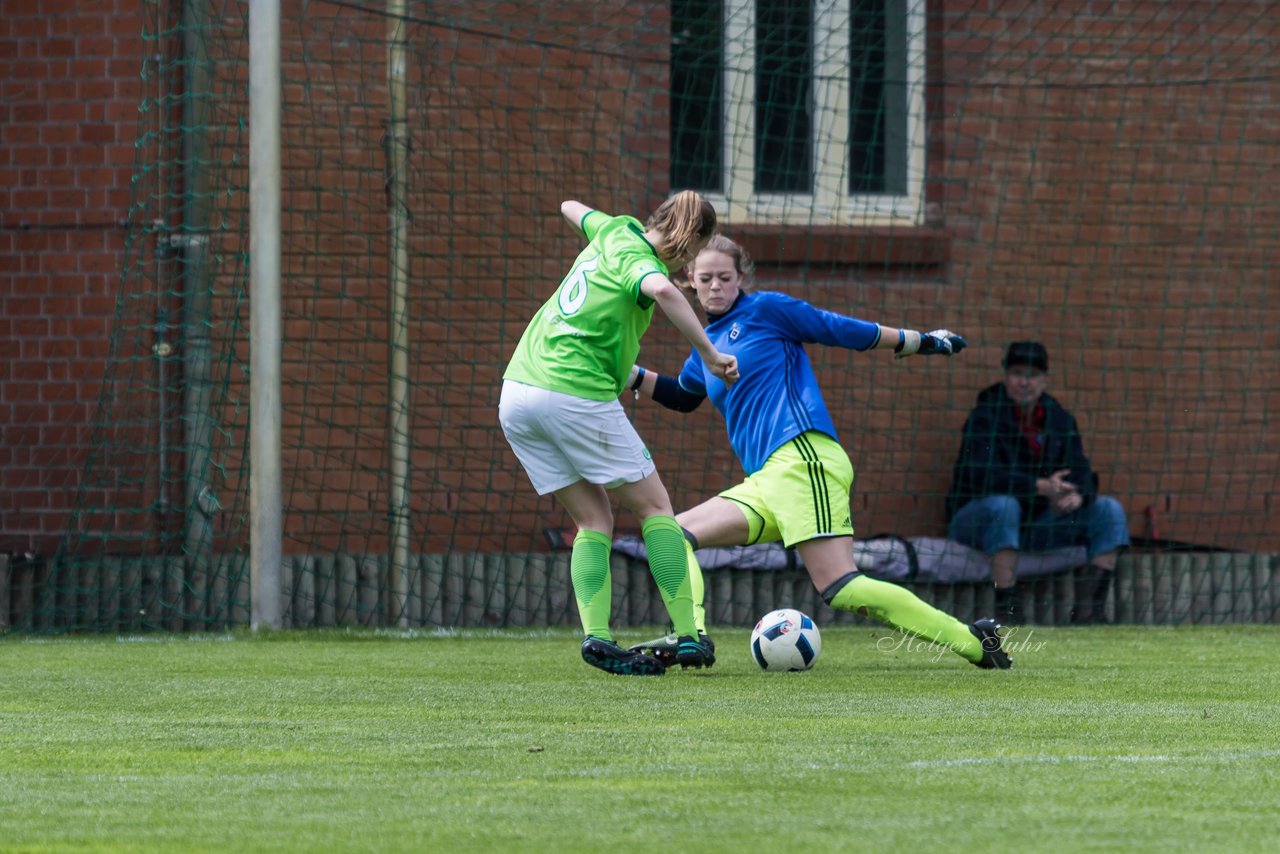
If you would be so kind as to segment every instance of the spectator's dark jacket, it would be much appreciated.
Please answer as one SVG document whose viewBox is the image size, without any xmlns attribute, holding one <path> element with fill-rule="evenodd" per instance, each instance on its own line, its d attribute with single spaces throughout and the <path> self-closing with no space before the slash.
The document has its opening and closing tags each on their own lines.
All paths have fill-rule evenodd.
<svg viewBox="0 0 1280 854">
<path fill-rule="evenodd" d="M 959 508 L 972 499 L 994 494 L 1015 495 L 1022 507 L 1024 524 L 1034 520 L 1048 508 L 1048 500 L 1036 494 L 1036 480 L 1063 469 L 1071 469 L 1067 479 L 1076 485 L 1087 507 L 1097 495 L 1097 476 L 1091 469 L 1075 418 L 1049 394 L 1042 394 L 1039 401 L 1045 410 L 1045 431 L 1042 456 L 1037 460 L 1032 454 L 1015 418 L 1015 406 L 1001 382 L 979 392 L 977 404 L 965 422 L 961 448 L 954 467 L 952 487 L 946 503 L 947 519 L 951 519 Z"/>
</svg>

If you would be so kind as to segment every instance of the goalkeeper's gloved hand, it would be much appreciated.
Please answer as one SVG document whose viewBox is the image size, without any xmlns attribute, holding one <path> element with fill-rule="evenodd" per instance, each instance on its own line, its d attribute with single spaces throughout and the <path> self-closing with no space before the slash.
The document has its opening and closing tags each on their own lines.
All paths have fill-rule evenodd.
<svg viewBox="0 0 1280 854">
<path fill-rule="evenodd" d="M 905 329 L 900 332 L 901 342 L 895 350 L 897 354 L 896 358 L 904 358 L 915 354 L 932 355 L 940 354 L 949 356 L 959 352 L 967 346 L 967 341 L 962 337 L 946 329 L 941 329 L 926 333 L 922 333 Z"/>
<path fill-rule="evenodd" d="M 918 355 L 932 355 L 939 354 L 949 356 L 958 353 L 967 346 L 967 341 L 963 337 L 945 329 L 941 329 L 921 334 L 920 345 L 917 351 Z"/>
</svg>

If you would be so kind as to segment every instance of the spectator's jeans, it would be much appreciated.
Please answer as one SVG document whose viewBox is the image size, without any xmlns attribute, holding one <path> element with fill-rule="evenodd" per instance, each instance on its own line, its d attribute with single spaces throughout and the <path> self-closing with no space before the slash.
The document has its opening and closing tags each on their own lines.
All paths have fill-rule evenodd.
<svg viewBox="0 0 1280 854">
<path fill-rule="evenodd" d="M 990 555 L 1002 550 L 1043 551 L 1085 544 L 1090 560 L 1096 555 L 1109 553 L 1130 544 L 1126 515 L 1122 506 L 1117 500 L 1108 496 L 1099 496 L 1086 507 L 1066 515 L 1046 512 L 1023 528 L 1021 507 L 1016 499 L 1009 495 L 990 495 L 970 501 L 958 509 L 949 526 L 949 538 Z"/>
</svg>

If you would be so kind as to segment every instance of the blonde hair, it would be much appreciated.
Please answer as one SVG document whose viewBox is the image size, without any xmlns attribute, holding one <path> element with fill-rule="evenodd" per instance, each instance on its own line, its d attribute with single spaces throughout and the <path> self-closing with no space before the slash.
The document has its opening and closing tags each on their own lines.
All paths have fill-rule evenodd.
<svg viewBox="0 0 1280 854">
<path fill-rule="evenodd" d="M 666 200 L 647 220 L 646 228 L 660 232 L 663 236 L 662 254 L 669 258 L 677 258 L 690 254 L 693 246 L 713 234 L 717 224 L 717 216 L 711 204 L 695 191 L 684 190 Z"/>
<path fill-rule="evenodd" d="M 739 288 L 744 291 L 750 291 L 753 286 L 754 261 L 743 247 L 725 235 L 716 233 L 702 250 L 704 252 L 712 251 L 721 253 L 732 258 L 736 270 L 742 278 Z M 694 272 L 696 268 L 696 258 L 690 265 L 690 273 Z"/>
</svg>

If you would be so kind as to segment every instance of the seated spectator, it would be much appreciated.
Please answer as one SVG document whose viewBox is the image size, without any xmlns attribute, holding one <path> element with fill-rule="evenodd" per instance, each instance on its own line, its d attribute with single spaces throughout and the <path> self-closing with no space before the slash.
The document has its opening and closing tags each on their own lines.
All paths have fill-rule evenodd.
<svg viewBox="0 0 1280 854">
<path fill-rule="evenodd" d="M 1098 495 L 1098 480 L 1086 456 L 1076 418 L 1046 391 L 1049 382 L 1047 349 L 1038 341 L 1019 341 L 1010 345 L 1003 360 L 1004 379 L 980 392 L 963 428 L 963 437 L 946 506 L 950 538 L 987 554 L 991 558 L 998 620 L 1006 624 L 1018 624 L 1022 616 L 1017 602 L 1015 569 L 1019 550 L 1040 551 L 1084 544 L 1089 561 L 1076 586 L 1072 622 L 1080 624 L 1104 622 L 1106 602 L 1119 550 L 1130 545 L 1125 511 L 1117 499 Z"/>
</svg>

